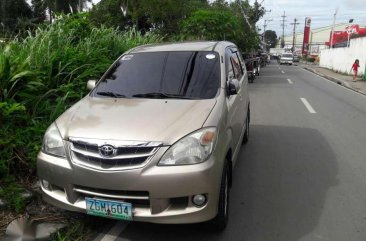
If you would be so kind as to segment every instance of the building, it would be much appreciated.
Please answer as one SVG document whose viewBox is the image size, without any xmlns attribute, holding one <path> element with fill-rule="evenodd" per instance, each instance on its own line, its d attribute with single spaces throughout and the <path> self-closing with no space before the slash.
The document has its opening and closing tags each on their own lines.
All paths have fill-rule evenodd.
<svg viewBox="0 0 366 241">
<path fill-rule="evenodd" d="M 332 25 L 323 27 L 319 28 L 311 29 L 310 30 L 309 51 L 310 55 L 317 55 L 319 54 L 321 49 L 323 49 L 327 48 L 326 42 L 329 42 L 330 34 L 332 29 Z M 304 34 L 302 28 L 301 32 L 296 33 L 295 36 L 295 52 L 301 53 L 301 50 L 303 42 Z M 285 48 L 292 48 L 293 40 L 293 34 L 288 35 L 284 36 Z M 351 24 L 348 23 L 338 23 L 340 24 L 335 24 L 334 29 L 334 31 L 345 31 L 346 27 L 347 27 Z M 278 47 L 281 47 L 279 46 L 281 41 L 279 41 Z"/>
</svg>

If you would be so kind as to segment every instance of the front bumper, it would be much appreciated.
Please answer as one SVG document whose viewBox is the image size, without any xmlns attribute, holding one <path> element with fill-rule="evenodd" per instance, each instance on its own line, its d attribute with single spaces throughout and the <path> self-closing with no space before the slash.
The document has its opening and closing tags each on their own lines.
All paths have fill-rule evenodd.
<svg viewBox="0 0 366 241">
<path fill-rule="evenodd" d="M 207 221 L 215 217 L 217 213 L 218 201 L 222 163 L 216 160 L 214 153 L 206 162 L 195 165 L 161 167 L 156 165 L 168 147 L 161 147 L 151 160 L 142 168 L 110 172 L 90 169 L 76 165 L 68 160 L 48 155 L 40 152 L 37 158 L 37 168 L 39 178 L 50 183 L 51 188 L 41 187 L 45 201 L 67 210 L 86 213 L 85 197 L 115 200 L 119 200 L 132 203 L 133 209 L 133 220 L 157 223 L 169 223 L 173 224 L 184 223 L 194 223 Z M 192 203 L 192 195 L 205 194 L 208 199 L 204 206 L 198 207 Z"/>
<path fill-rule="evenodd" d="M 283 64 L 293 64 L 293 61 L 289 60 L 280 60 L 280 63 Z"/>
</svg>

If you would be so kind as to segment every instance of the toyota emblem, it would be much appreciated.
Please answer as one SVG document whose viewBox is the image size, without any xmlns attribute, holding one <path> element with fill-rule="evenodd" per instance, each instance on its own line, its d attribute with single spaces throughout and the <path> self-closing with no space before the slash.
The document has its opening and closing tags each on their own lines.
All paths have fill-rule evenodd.
<svg viewBox="0 0 366 241">
<path fill-rule="evenodd" d="M 116 150 L 113 146 L 109 145 L 104 145 L 99 148 L 99 153 L 103 156 L 107 157 L 111 157 L 115 155 L 116 151 Z"/>
</svg>

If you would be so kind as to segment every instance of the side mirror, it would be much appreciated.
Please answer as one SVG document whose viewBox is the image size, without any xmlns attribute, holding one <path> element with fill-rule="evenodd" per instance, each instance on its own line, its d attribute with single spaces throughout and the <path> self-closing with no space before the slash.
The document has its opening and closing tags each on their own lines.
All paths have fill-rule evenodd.
<svg viewBox="0 0 366 241">
<path fill-rule="evenodd" d="M 90 90 L 94 89 L 95 86 L 97 81 L 95 80 L 88 80 L 87 85 L 87 89 Z"/>
<path fill-rule="evenodd" d="M 232 95 L 236 95 L 238 93 L 239 89 L 239 81 L 236 79 L 232 79 L 227 82 L 227 88 L 228 96 Z"/>
</svg>

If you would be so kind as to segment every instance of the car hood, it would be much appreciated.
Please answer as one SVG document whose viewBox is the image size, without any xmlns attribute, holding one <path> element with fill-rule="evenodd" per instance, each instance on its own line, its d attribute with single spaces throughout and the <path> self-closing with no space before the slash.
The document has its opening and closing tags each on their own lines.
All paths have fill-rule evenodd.
<svg viewBox="0 0 366 241">
<path fill-rule="evenodd" d="M 145 141 L 158 141 L 168 145 L 172 144 L 184 136 L 202 127 L 216 103 L 216 99 L 198 100 L 166 99 L 153 99 L 99 98 L 87 96 L 69 109 L 57 119 L 56 123 L 64 140 L 70 137 L 112 140 Z"/>
</svg>

